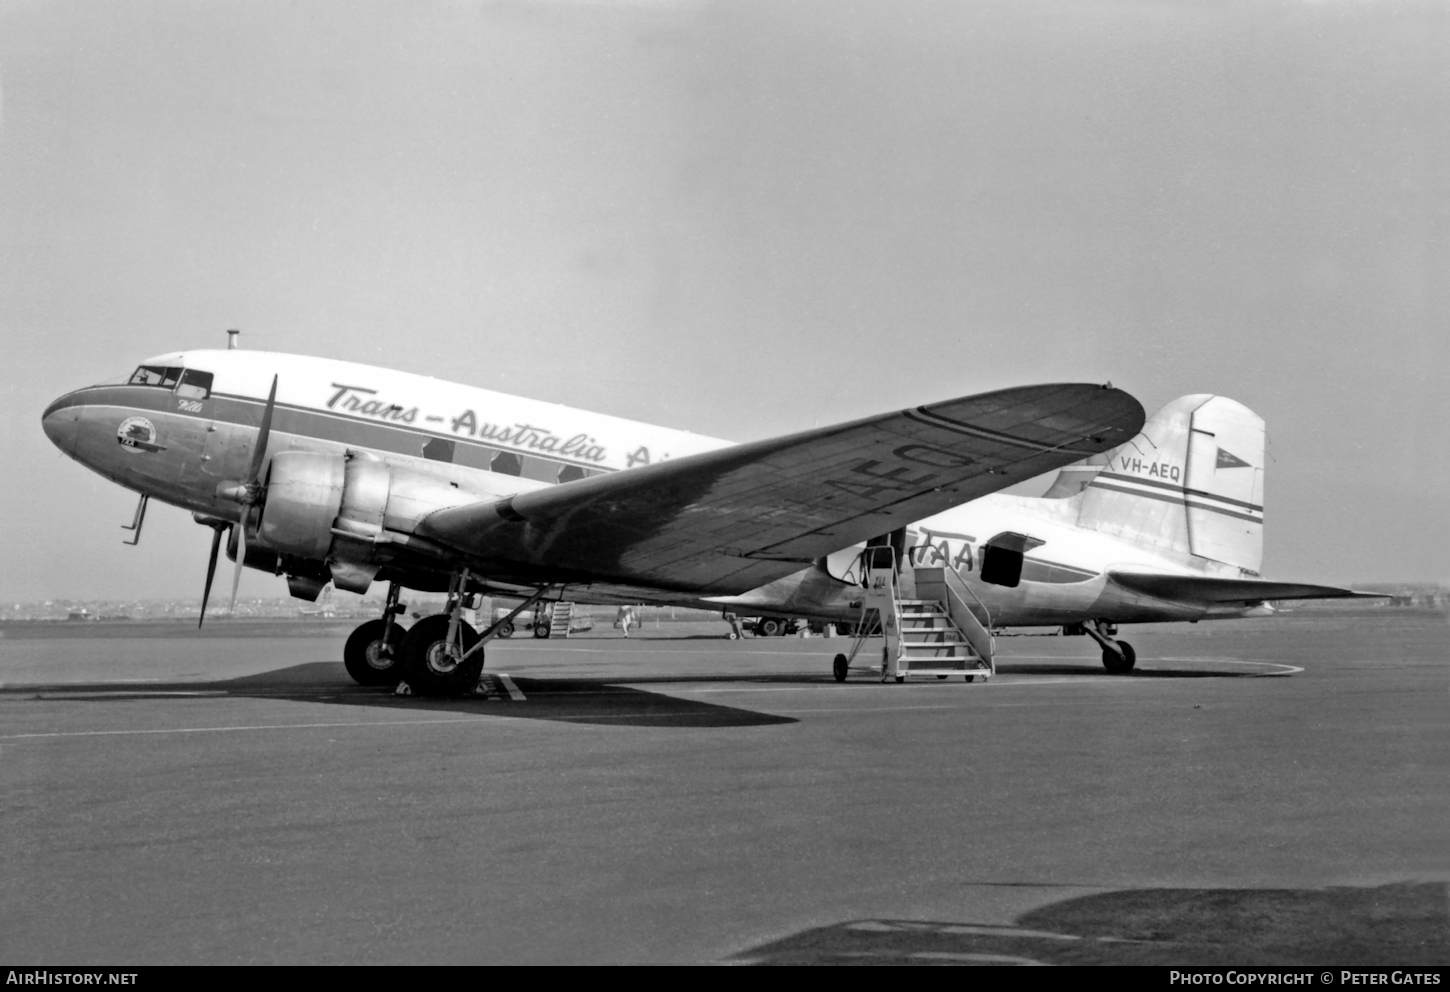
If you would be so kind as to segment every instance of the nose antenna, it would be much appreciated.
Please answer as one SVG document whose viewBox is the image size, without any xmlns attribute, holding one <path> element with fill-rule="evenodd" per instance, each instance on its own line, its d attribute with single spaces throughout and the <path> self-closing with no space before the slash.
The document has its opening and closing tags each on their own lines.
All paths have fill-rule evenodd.
<svg viewBox="0 0 1450 992">
<path fill-rule="evenodd" d="M 241 333 L 239 329 L 228 329 L 226 332 L 228 337 L 227 344 L 227 350 L 237 350 L 239 347 L 239 337 Z"/>
</svg>

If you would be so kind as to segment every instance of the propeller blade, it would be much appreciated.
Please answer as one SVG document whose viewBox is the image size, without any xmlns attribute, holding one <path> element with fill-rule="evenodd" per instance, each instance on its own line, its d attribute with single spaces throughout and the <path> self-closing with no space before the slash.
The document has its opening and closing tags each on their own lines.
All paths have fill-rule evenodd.
<svg viewBox="0 0 1450 992">
<path fill-rule="evenodd" d="M 246 527 L 249 509 L 244 506 L 240 522 L 237 526 L 237 548 L 235 568 L 229 608 L 229 614 L 234 616 L 239 584 L 243 571 L 246 554 Z"/>
<path fill-rule="evenodd" d="M 200 629 L 204 620 L 207 605 L 217 563 L 222 534 L 222 530 L 218 527 L 213 528 L 214 532 L 201 605 L 201 611 L 198 622 L 198 629 Z"/>
<path fill-rule="evenodd" d="M 247 484 L 254 484 L 259 481 L 270 435 L 278 381 L 279 376 L 275 375 L 264 410 L 250 466 L 246 479 Z"/>
</svg>

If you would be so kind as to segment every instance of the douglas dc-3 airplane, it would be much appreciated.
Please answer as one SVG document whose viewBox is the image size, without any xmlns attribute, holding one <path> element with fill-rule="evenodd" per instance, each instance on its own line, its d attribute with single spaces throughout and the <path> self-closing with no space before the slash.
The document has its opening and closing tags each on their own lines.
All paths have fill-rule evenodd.
<svg viewBox="0 0 1450 992">
<path fill-rule="evenodd" d="M 1089 384 L 1028 386 L 957 399 L 742 445 L 390 370 L 303 356 L 229 349 L 179 352 L 145 360 L 126 381 L 83 388 L 55 400 L 42 416 L 45 432 L 64 453 L 142 496 L 132 526 L 137 538 L 151 497 L 182 507 L 214 532 L 203 596 L 203 618 L 223 537 L 235 566 L 232 600 L 244 565 L 286 576 L 292 595 L 314 601 L 325 584 L 363 594 L 375 580 L 389 583 L 385 615 L 354 630 L 344 653 L 348 672 L 363 685 L 407 682 L 413 692 L 439 695 L 470 691 L 481 676 L 486 642 L 508 617 L 479 634 L 461 616 L 477 593 L 519 595 L 518 612 L 549 596 L 601 603 L 659 603 L 804 616 L 849 623 L 862 618 L 859 544 L 893 547 L 897 566 L 944 560 L 973 590 L 991 625 L 1076 624 L 1101 642 L 1109 669 L 1131 669 L 1132 649 L 1110 638 L 1114 623 L 1245 615 L 1266 599 L 1351 594 L 1344 590 L 1266 583 L 1242 575 L 1256 570 L 1261 522 L 1262 422 L 1230 400 L 1189 397 L 1141 436 L 1143 408 L 1121 389 Z M 1086 460 L 1087 489 L 1066 499 L 980 501 L 1008 485 Z M 446 612 L 402 628 L 399 588 L 449 592 Z M 1242 460 L 1249 484 L 1230 477 L 1227 460 Z M 1221 517 L 1249 529 L 1239 538 L 1218 526 Z"/>
</svg>

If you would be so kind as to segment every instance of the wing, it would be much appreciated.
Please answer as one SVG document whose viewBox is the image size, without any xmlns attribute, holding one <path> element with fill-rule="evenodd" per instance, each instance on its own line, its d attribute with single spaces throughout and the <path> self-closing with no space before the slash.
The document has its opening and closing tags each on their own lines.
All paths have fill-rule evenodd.
<svg viewBox="0 0 1450 992">
<path fill-rule="evenodd" d="M 606 581 L 712 594 L 737 594 L 794 571 L 815 558 L 1122 443 L 1140 430 L 1145 414 L 1133 396 L 1107 386 L 1074 384 L 1022 387 L 969 397 L 737 446 L 434 513 L 421 522 L 418 534 L 462 553 L 491 576 L 555 582 Z"/>
<path fill-rule="evenodd" d="M 1358 592 L 1342 588 L 1296 583 L 1285 583 L 1258 580 L 1109 571 L 1109 578 L 1124 588 L 1140 593 L 1170 600 L 1210 603 L 1244 603 L 1268 600 L 1338 598 L 1388 598 L 1379 594 Z"/>
</svg>

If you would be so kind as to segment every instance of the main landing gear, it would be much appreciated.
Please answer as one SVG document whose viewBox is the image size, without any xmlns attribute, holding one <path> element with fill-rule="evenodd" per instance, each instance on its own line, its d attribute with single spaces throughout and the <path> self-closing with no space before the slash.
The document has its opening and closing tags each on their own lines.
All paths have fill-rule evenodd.
<svg viewBox="0 0 1450 992">
<path fill-rule="evenodd" d="M 344 650 L 344 662 L 347 672 L 358 684 L 366 686 L 395 686 L 400 678 L 401 647 L 407 632 L 395 619 L 406 611 L 405 604 L 399 603 L 399 585 L 393 581 L 389 587 L 383 618 L 366 622 L 354 630 L 347 640 Z"/>
<path fill-rule="evenodd" d="M 479 680 L 484 663 L 484 653 L 480 645 L 480 636 L 461 616 L 469 596 L 466 590 L 469 570 L 463 569 L 451 577 L 445 613 L 427 617 L 414 624 L 403 640 L 401 648 L 401 676 L 410 693 L 429 696 L 460 695 L 472 690 Z"/>
<path fill-rule="evenodd" d="M 516 616 L 542 599 L 549 587 L 543 586 L 506 616 L 491 625 L 481 634 L 463 619 L 462 612 L 472 596 L 467 590 L 469 571 L 463 568 L 451 578 L 445 613 L 424 618 L 413 625 L 401 642 L 398 693 L 431 696 L 465 695 L 477 687 L 484 665 L 484 646 L 505 628 L 511 629 Z"/>
<path fill-rule="evenodd" d="M 1082 622 L 1082 626 L 1085 633 L 1099 643 L 1103 647 L 1102 662 L 1108 672 L 1114 674 L 1128 674 L 1134 667 L 1136 660 L 1136 653 L 1132 646 L 1125 641 L 1114 639 L 1112 635 L 1117 635 L 1117 625 L 1104 620 Z"/>
</svg>

